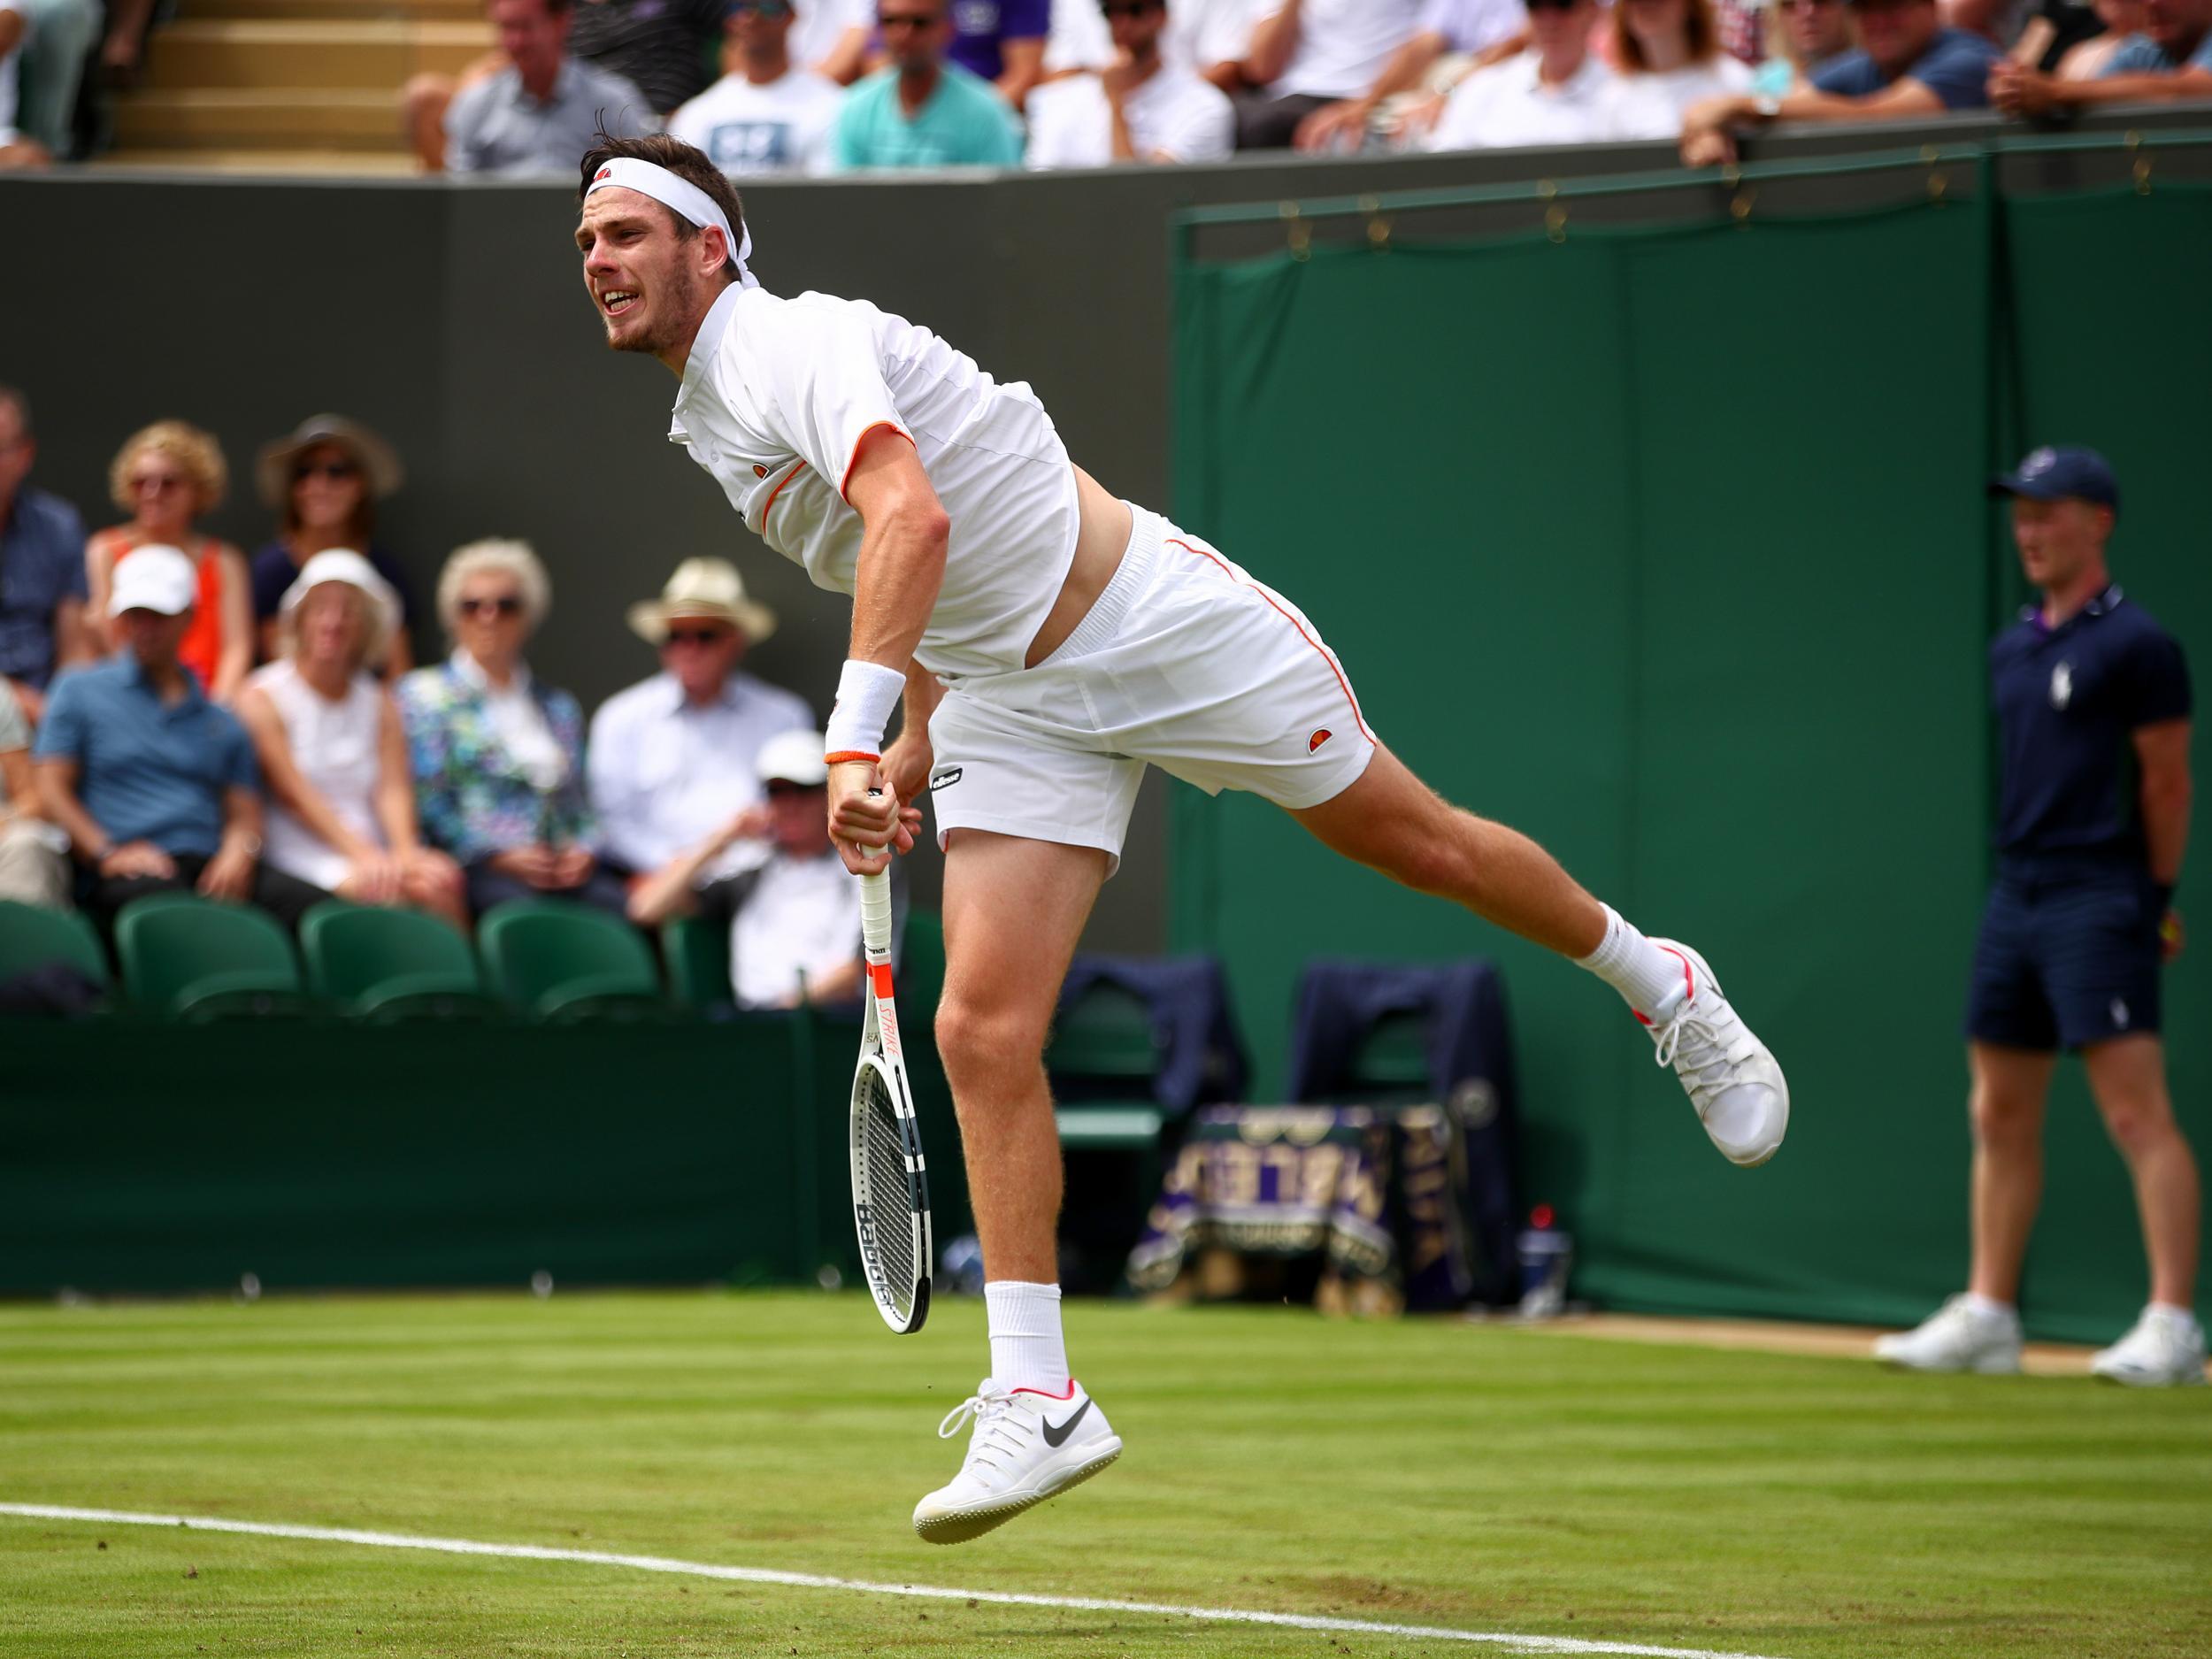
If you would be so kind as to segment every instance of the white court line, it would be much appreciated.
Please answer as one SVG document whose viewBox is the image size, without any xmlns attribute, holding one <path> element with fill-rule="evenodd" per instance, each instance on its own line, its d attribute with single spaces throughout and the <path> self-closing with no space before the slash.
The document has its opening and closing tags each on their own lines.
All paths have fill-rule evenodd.
<svg viewBox="0 0 2212 1659">
<path fill-rule="evenodd" d="M 872 1582 L 791 1571 L 719 1565 L 659 1557 L 518 1544 L 505 1544 L 335 1528 L 0 1502 L 0 1516 L 188 1529 L 467 1555 L 571 1563 L 757 1584 L 893 1596 L 1075 1610 L 1148 1615 L 1328 1632 L 1493 1645 L 1514 1653 L 1637 1655 L 1650 1659 L 1762 1659 L 1759 1655 L 1558 1637 L 1488 1632 L 1284 1613 Z"/>
</svg>

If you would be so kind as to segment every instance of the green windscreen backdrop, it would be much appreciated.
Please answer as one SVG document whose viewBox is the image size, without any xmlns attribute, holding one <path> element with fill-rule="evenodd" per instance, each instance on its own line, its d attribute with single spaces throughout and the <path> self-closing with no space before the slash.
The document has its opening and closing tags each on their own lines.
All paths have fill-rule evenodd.
<svg viewBox="0 0 2212 1659">
<path fill-rule="evenodd" d="M 1613 1306 L 1887 1322 L 1916 1318 L 1964 1279 L 1968 1142 L 1960 1022 L 1969 954 L 1987 878 L 1991 765 L 1985 642 L 2024 595 L 1985 476 L 2024 442 L 2088 442 L 2112 457 L 2127 497 L 2114 554 L 2118 578 L 2191 647 L 2212 647 L 2212 582 L 2198 516 L 2212 345 L 2194 323 L 2212 264 L 2212 196 L 2171 188 L 2147 195 L 1927 203 L 1845 218 L 1540 236 L 1471 245 L 1336 248 L 1178 270 L 1177 517 L 1311 613 L 1345 663 L 1376 733 L 1449 797 L 1530 832 L 1643 928 L 1696 944 L 1789 1071 L 1794 1116 L 1782 1156 L 1754 1173 L 1726 1165 L 1611 992 L 1545 953 L 1331 856 L 1263 802 L 1177 788 L 1174 941 L 1225 956 L 1265 1095 L 1280 1087 L 1292 987 L 1309 957 L 1497 958 L 1508 979 L 1521 1073 L 1528 1197 L 1555 1203 L 1578 1241 L 1578 1290 Z M 2108 1340 L 2144 1299 L 2143 1260 L 2125 1176 L 2076 1076 L 2054 1095 L 2048 1194 L 2025 1293 L 2034 1330 Z M 2174 1082 L 2185 1125 L 2212 1125 L 2204 947 L 2167 975 Z"/>
</svg>

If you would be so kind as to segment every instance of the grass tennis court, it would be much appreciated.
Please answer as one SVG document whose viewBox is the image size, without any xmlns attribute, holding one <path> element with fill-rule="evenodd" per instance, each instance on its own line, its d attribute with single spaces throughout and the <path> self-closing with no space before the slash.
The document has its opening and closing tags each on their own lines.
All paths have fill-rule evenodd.
<svg viewBox="0 0 2212 1659">
<path fill-rule="evenodd" d="M 2074 1380 L 1899 1378 L 1861 1362 L 1624 1344 L 1439 1320 L 1351 1325 L 1287 1310 L 1169 1310 L 1081 1303 L 1072 1319 L 1077 1364 L 1129 1447 L 1100 1479 L 975 1544 L 946 1550 L 915 1540 L 907 1514 L 959 1455 L 932 1432 L 975 1380 L 981 1304 L 946 1302 L 917 1339 L 891 1339 L 858 1295 L 673 1294 L 308 1300 L 0 1310 L 0 1502 L 204 1516 L 631 1554 L 899 1583 L 1263 1610 L 1763 1655 L 2187 1655 L 2212 1650 L 2212 1447 L 2206 1391 L 2130 1393 Z M 486 1559 L 141 1526 L 0 1517 L 0 1647 L 24 1659 L 188 1655 L 1422 1655 L 1502 1650 L 1453 1642 L 723 1582 L 564 1562 Z"/>
</svg>

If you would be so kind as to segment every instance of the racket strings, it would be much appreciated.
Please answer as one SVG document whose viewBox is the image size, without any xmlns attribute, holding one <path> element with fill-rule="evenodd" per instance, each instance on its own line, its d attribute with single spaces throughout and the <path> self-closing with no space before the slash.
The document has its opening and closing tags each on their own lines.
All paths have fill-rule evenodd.
<svg viewBox="0 0 2212 1659">
<path fill-rule="evenodd" d="M 875 1240 L 889 1293 L 902 1309 L 910 1298 L 917 1279 L 912 1244 L 913 1203 L 906 1164 L 906 1148 L 898 1118 L 883 1078 L 871 1070 L 866 1086 L 866 1129 L 864 1141 L 866 1194 L 874 1222 Z"/>
</svg>

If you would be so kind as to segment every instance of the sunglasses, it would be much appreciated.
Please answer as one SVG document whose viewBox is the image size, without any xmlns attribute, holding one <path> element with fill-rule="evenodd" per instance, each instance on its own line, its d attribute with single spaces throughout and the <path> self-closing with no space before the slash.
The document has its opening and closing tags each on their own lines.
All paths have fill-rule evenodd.
<svg viewBox="0 0 2212 1659">
<path fill-rule="evenodd" d="M 153 473 L 138 475 L 129 479 L 128 487 L 133 493 L 165 492 L 170 489 L 183 488 L 187 481 L 180 474 Z"/>
<path fill-rule="evenodd" d="M 293 480 L 296 482 L 318 477 L 335 481 L 349 480 L 358 475 L 359 468 L 350 461 L 333 460 L 318 463 L 304 464 L 294 469 Z"/>
<path fill-rule="evenodd" d="M 729 637 L 728 631 L 710 628 L 687 628 L 671 626 L 665 632 L 664 643 L 671 646 L 711 645 Z"/>
<path fill-rule="evenodd" d="M 517 617 L 522 612 L 523 603 L 518 595 L 504 595 L 495 598 L 466 597 L 460 599 L 458 608 L 464 615 L 473 617 L 495 615 L 503 618 Z"/>
</svg>

